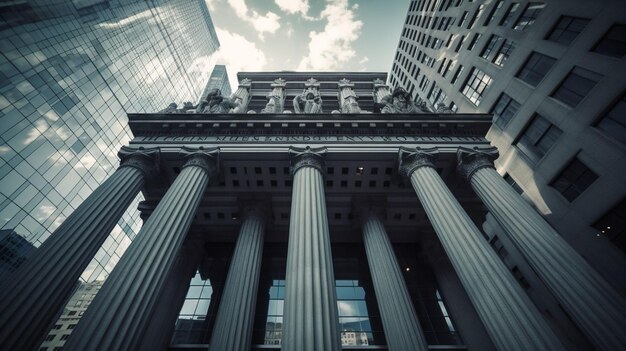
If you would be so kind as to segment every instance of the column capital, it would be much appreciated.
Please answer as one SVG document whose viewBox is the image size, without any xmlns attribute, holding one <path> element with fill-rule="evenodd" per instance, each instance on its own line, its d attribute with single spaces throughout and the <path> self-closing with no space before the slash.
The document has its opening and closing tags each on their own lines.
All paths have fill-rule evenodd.
<svg viewBox="0 0 626 351">
<path fill-rule="evenodd" d="M 219 159 L 219 147 L 206 148 L 202 147 L 196 148 L 182 147 L 180 153 L 184 160 L 183 169 L 192 166 L 196 166 L 205 170 L 209 176 L 209 180 L 214 179 L 217 174 Z"/>
<path fill-rule="evenodd" d="M 147 178 L 155 176 L 159 172 L 160 154 L 160 150 L 158 147 L 152 148 L 131 148 L 123 145 L 118 153 L 118 157 L 120 158 L 120 168 L 125 167 L 132 167 L 141 171 L 144 175 Z"/>
<path fill-rule="evenodd" d="M 283 79 L 279 77 L 279 78 L 276 79 L 269 85 L 273 88 L 284 88 L 286 85 L 286 80 Z"/>
<path fill-rule="evenodd" d="M 488 167 L 494 168 L 493 161 L 498 158 L 498 153 L 497 148 L 493 147 L 481 148 L 475 147 L 471 149 L 464 147 L 459 147 L 457 151 L 457 172 L 468 180 L 470 180 L 472 176 L 478 169 Z"/>
<path fill-rule="evenodd" d="M 418 147 L 414 148 L 399 147 L 399 173 L 408 178 L 418 168 L 425 166 L 435 168 L 434 162 L 436 157 L 439 152 L 437 147 L 427 148 L 422 148 Z"/>
<path fill-rule="evenodd" d="M 291 161 L 291 171 L 292 177 L 301 167 L 312 167 L 317 169 L 323 174 L 325 174 L 325 167 L 324 156 L 322 156 L 326 153 L 326 149 L 327 148 L 323 147 L 312 149 L 309 145 L 304 148 L 295 147 L 291 146 L 289 150 Z"/>
</svg>

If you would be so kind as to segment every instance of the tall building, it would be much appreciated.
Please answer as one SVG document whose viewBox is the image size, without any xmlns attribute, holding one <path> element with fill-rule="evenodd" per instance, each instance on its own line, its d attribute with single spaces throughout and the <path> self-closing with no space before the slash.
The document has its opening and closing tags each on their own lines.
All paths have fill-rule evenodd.
<svg viewBox="0 0 626 351">
<path fill-rule="evenodd" d="M 0 230 L 0 280 L 7 274 L 16 270 L 27 258 L 31 254 L 35 247 L 21 236 L 16 234 L 13 230 Z"/>
<path fill-rule="evenodd" d="M 118 148 L 132 138 L 125 113 L 157 111 L 164 101 L 196 100 L 208 79 L 219 44 L 206 4 L 201 0 L 175 1 L 13 1 L 0 4 L 0 179 L 0 228 L 13 231 L 38 248 L 77 206 L 116 169 Z M 86 282 L 105 278 L 141 226 L 136 207 L 139 197 L 126 216 L 122 217 L 104 246 L 82 276 Z"/>
<path fill-rule="evenodd" d="M 424 101 L 434 112 L 440 106 L 466 113 L 493 113 L 493 125 L 486 137 L 501 152 L 496 164 L 498 171 L 556 230 L 589 263 L 622 294 L 626 294 L 626 282 L 623 278 L 623 268 L 626 264 L 626 112 L 625 90 L 626 82 L 626 4 L 622 1 L 464 1 L 415 0 L 410 3 L 390 75 L 390 84 L 411 90 L 418 101 Z M 575 317 L 563 311 L 533 269 L 523 257 L 523 249 L 510 240 L 494 216 L 488 216 L 484 228 L 492 244 L 541 308 L 560 324 L 569 325 Z"/>
<path fill-rule="evenodd" d="M 485 137 L 492 123 L 490 114 L 472 113 L 426 112 L 404 88 L 390 89 L 385 83 L 386 73 L 348 72 L 240 72 L 240 83 L 230 99 L 215 94 L 199 114 L 181 109 L 128 114 L 133 139 L 120 150 L 121 165 L 104 182 L 20 268 L 32 272 L 26 280 L 16 280 L 0 294 L 0 344 L 12 349 L 27 349 L 42 330 L 34 329 L 42 316 L 58 309 L 70 293 L 55 288 L 76 283 L 70 273 L 87 267 L 98 243 L 141 191 L 145 199 L 140 205 L 143 226 L 99 291 L 64 345 L 65 350 L 208 349 L 228 350 L 279 349 L 290 351 L 394 349 L 399 350 L 550 350 L 623 349 L 626 342 L 622 327 L 626 321 L 626 303 L 621 295 L 575 251 L 495 169 L 496 151 Z M 530 298 L 519 277 L 505 265 L 480 229 L 486 216 L 492 216 L 567 313 L 574 316 L 570 330 L 554 322 Z"/>
<path fill-rule="evenodd" d="M 212 72 L 210 77 L 200 97 L 199 101 L 206 99 L 207 95 L 211 90 L 215 89 L 219 89 L 223 96 L 231 96 L 232 91 L 228 77 L 226 65 L 215 65 Z"/>
</svg>

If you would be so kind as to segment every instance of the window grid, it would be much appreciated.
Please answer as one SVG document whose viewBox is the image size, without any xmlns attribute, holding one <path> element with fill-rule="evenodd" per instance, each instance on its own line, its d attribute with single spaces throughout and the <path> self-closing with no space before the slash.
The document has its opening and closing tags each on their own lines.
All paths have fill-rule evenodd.
<svg viewBox="0 0 626 351">
<path fill-rule="evenodd" d="M 492 81 L 492 78 L 477 68 L 473 67 L 467 80 L 461 91 L 463 95 L 467 97 L 474 105 L 479 106 L 485 91 L 490 85 Z"/>
<path fill-rule="evenodd" d="M 602 76 L 594 72 L 578 67 L 574 67 L 574 68 L 563 81 L 551 96 L 556 99 L 571 107 L 576 107 L 599 81 Z"/>
<path fill-rule="evenodd" d="M 571 161 L 555 179 L 551 184 L 551 185 L 569 201 L 572 202 L 594 182 L 599 176 L 595 173 L 576 157 Z"/>
<path fill-rule="evenodd" d="M 505 93 L 502 93 L 497 101 L 492 108 L 490 113 L 493 113 L 494 124 L 500 128 L 500 129 L 504 129 L 520 108 L 520 104 Z"/>
<path fill-rule="evenodd" d="M 575 17 L 567 16 L 561 16 L 559 20 L 546 39 L 547 40 L 555 42 L 566 45 L 568 45 L 575 40 L 577 36 L 581 33 L 590 21 L 590 19 L 584 18 Z"/>
<path fill-rule="evenodd" d="M 562 131 L 557 127 L 553 125 L 546 119 L 540 115 L 536 114 L 524 131 L 520 139 L 516 144 L 519 150 L 531 159 L 531 161 L 536 162 L 542 158 L 556 142 L 562 133 Z"/>
</svg>

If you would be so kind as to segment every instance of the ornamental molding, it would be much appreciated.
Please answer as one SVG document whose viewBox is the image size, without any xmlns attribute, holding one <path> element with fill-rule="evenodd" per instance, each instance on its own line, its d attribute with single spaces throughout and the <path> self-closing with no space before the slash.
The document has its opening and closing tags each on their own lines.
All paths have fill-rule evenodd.
<svg viewBox="0 0 626 351">
<path fill-rule="evenodd" d="M 499 154 L 497 148 L 493 147 L 480 148 L 476 147 L 473 148 L 459 147 L 457 151 L 457 172 L 469 181 L 476 171 L 482 168 L 495 168 L 493 161 L 498 158 Z"/>
<path fill-rule="evenodd" d="M 291 171 L 292 177 L 300 169 L 304 167 L 312 167 L 317 169 L 323 174 L 325 174 L 325 168 L 324 155 L 327 151 L 326 147 L 322 147 L 313 149 L 309 146 L 302 148 L 290 146 L 289 151 L 291 158 Z"/>
<path fill-rule="evenodd" d="M 131 167 L 140 170 L 147 179 L 155 176 L 159 173 L 160 155 L 160 147 L 148 148 L 141 147 L 137 148 L 133 148 L 123 145 L 118 153 L 118 157 L 120 158 L 120 168 L 125 167 Z"/>
<path fill-rule="evenodd" d="M 184 161 L 183 168 L 194 166 L 199 167 L 205 170 L 209 176 L 209 180 L 216 179 L 219 162 L 219 147 L 214 147 L 204 148 L 206 147 L 193 148 L 182 146 L 180 153 Z"/>
<path fill-rule="evenodd" d="M 408 179 L 415 170 L 421 167 L 428 167 L 435 168 L 435 161 L 439 151 L 437 147 L 427 148 L 423 148 L 419 147 L 413 148 L 399 147 L 399 173 Z"/>
</svg>

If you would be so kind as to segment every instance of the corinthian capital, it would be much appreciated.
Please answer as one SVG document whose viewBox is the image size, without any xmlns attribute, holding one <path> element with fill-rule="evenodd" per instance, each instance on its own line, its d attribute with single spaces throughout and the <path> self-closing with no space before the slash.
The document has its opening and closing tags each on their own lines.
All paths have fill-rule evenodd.
<svg viewBox="0 0 626 351">
<path fill-rule="evenodd" d="M 154 176 L 159 173 L 160 154 L 160 150 L 158 147 L 152 148 L 145 148 L 141 147 L 137 148 L 131 148 L 123 145 L 118 153 L 118 157 L 120 158 L 120 167 L 131 167 L 141 170 L 146 178 Z"/>
<path fill-rule="evenodd" d="M 183 168 L 194 166 L 203 168 L 208 174 L 210 180 L 214 179 L 217 174 L 219 159 L 219 147 L 203 148 L 205 147 L 194 148 L 182 147 L 180 153 L 183 157 L 184 161 Z"/>
<path fill-rule="evenodd" d="M 317 169 L 324 174 L 325 172 L 325 164 L 323 155 L 326 151 L 326 147 L 311 149 L 309 145 L 304 148 L 298 148 L 292 146 L 289 150 L 291 158 L 291 174 L 295 175 L 296 171 L 303 167 L 312 167 Z"/>
<path fill-rule="evenodd" d="M 436 147 L 423 149 L 423 148 L 418 147 L 414 149 L 412 148 L 400 147 L 399 152 L 399 173 L 408 178 L 418 168 L 425 166 L 435 168 L 434 162 L 439 150 Z"/>
<path fill-rule="evenodd" d="M 459 147 L 457 153 L 457 172 L 469 180 L 470 180 L 472 176 L 478 169 L 486 167 L 494 167 L 493 161 L 498 158 L 498 153 L 497 148 L 493 147 L 481 148 L 475 147 L 472 149 L 463 147 Z"/>
</svg>

